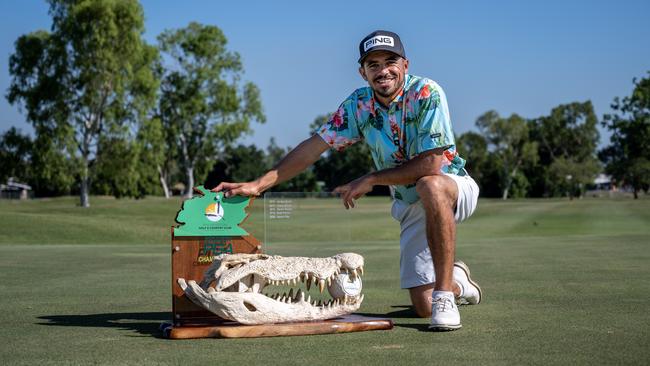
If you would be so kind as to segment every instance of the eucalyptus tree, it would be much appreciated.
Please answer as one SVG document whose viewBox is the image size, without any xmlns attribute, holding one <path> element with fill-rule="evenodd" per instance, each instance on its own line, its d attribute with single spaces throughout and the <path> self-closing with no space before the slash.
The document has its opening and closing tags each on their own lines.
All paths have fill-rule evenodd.
<svg viewBox="0 0 650 366">
<path fill-rule="evenodd" d="M 528 121 L 519 116 L 514 114 L 507 118 L 503 118 L 495 111 L 488 111 L 479 117 L 476 122 L 476 125 L 487 141 L 491 153 L 499 167 L 501 184 L 502 198 L 507 199 L 513 183 L 519 179 L 526 178 L 521 175 L 521 171 L 527 164 L 534 165 L 537 163 L 537 142 L 530 140 L 529 131 L 529 125 Z"/>
<path fill-rule="evenodd" d="M 543 168 L 538 175 L 543 177 L 544 194 L 549 195 L 567 194 L 571 197 L 583 194 L 585 186 L 591 183 L 601 168 L 596 157 L 596 148 L 600 137 L 596 126 L 598 122 L 591 101 L 563 104 L 553 108 L 548 116 L 543 116 L 534 120 L 531 135 L 534 140 L 539 142 L 539 152 L 540 164 Z"/>
<path fill-rule="evenodd" d="M 27 182 L 30 176 L 30 157 L 32 149 L 32 141 L 29 135 L 24 135 L 16 127 L 12 127 L 0 136 L 0 183 L 5 183 L 9 178 L 13 178 L 20 182 Z"/>
<path fill-rule="evenodd" d="M 255 121 L 265 123 L 265 116 L 262 109 L 259 89 L 251 82 L 240 82 L 243 69 L 240 55 L 227 49 L 227 39 L 218 27 L 191 22 L 187 27 L 163 32 L 158 38 L 164 67 L 162 76 L 159 108 L 160 118 L 165 132 L 171 136 L 178 153 L 179 164 L 185 175 L 186 197 L 191 197 L 196 178 L 203 179 L 214 164 L 215 156 L 226 146 L 232 143 L 243 134 L 251 132 L 251 123 Z"/>
<path fill-rule="evenodd" d="M 481 189 L 481 193 L 484 193 L 484 187 L 491 183 L 486 181 L 489 174 L 490 166 L 490 161 L 488 149 L 488 142 L 480 133 L 469 131 L 462 134 L 456 138 L 456 149 L 462 158 L 466 159 L 466 163 L 465 167 L 468 171 L 470 175 L 474 178 Z"/>
<path fill-rule="evenodd" d="M 53 21 L 51 31 L 37 31 L 19 37 L 15 44 L 15 51 L 10 58 L 10 72 L 12 79 L 7 97 L 10 103 L 20 103 L 27 112 L 27 118 L 34 126 L 36 131 L 46 131 L 48 137 L 73 147 L 66 151 L 67 157 L 75 162 L 79 185 L 81 207 L 88 207 L 92 161 L 98 153 L 97 146 L 100 137 L 108 131 L 118 131 L 142 118 L 155 100 L 157 85 L 151 66 L 156 57 L 156 49 L 143 42 L 142 35 L 144 31 L 143 10 L 137 0 L 48 0 Z"/>
<path fill-rule="evenodd" d="M 631 95 L 623 98 L 615 98 L 612 108 L 616 113 L 605 115 L 602 124 L 612 132 L 610 139 L 610 145 L 601 151 L 600 155 L 606 164 L 606 171 L 619 181 L 632 187 L 636 200 L 639 190 L 647 191 L 650 186 L 650 71 L 648 76 L 639 80 L 633 80 L 634 88 Z"/>
</svg>

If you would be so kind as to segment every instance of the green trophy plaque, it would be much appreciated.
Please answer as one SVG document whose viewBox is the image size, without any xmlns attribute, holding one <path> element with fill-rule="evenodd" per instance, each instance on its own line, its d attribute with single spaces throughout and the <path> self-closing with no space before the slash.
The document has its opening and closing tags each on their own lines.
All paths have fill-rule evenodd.
<svg viewBox="0 0 650 366">
<path fill-rule="evenodd" d="M 225 198 L 222 192 L 215 193 L 208 190 L 201 186 L 194 189 L 200 195 L 184 202 L 175 220 L 180 225 L 174 228 L 174 236 L 245 236 L 249 235 L 246 231 L 239 226 L 248 216 L 244 209 L 250 204 L 250 198 L 246 197 L 237 196 L 230 198 Z"/>
<path fill-rule="evenodd" d="M 177 279 L 182 278 L 200 281 L 205 271 L 212 262 L 214 256 L 225 253 L 261 253 L 261 242 L 251 235 L 240 226 L 249 217 L 245 210 L 252 202 L 251 198 L 238 196 L 225 198 L 222 192 L 212 192 L 202 186 L 194 188 L 196 196 L 184 201 L 175 219 L 177 226 L 172 227 L 172 238 L 171 242 L 172 256 L 172 298 L 173 328 L 188 326 L 218 324 L 224 322 L 221 318 L 197 306 L 188 299 L 177 284 Z"/>
</svg>

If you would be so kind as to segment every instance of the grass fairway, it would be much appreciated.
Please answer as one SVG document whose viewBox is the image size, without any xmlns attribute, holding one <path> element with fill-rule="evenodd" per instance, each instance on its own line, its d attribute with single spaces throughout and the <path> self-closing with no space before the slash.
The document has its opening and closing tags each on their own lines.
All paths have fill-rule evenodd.
<svg viewBox="0 0 650 366">
<path fill-rule="evenodd" d="M 387 198 L 363 198 L 354 212 L 315 221 L 324 206 L 340 205 L 339 201 L 327 200 L 305 204 L 304 212 L 313 211 L 313 216 L 303 215 L 294 221 L 296 227 L 287 229 L 287 241 L 275 240 L 270 246 L 273 254 L 323 256 L 345 251 L 355 251 L 365 256 L 364 299 L 360 314 L 392 317 L 396 324 L 394 330 L 318 336 L 220 340 L 212 339 L 173 341 L 160 338 L 159 323 L 170 319 L 171 296 L 169 230 L 181 201 L 150 198 L 139 201 L 92 197 L 90 210 L 76 207 L 76 198 L 69 198 L 23 202 L 0 201 L 0 363 L 33 365 L 62 364 L 198 364 L 213 365 L 236 364 L 354 365 L 443 364 L 479 365 L 492 364 L 647 364 L 650 359 L 650 311 L 650 200 L 609 199 L 562 200 L 480 201 L 477 214 L 458 227 L 458 257 L 469 264 L 486 297 L 479 306 L 461 308 L 463 329 L 448 333 L 426 332 L 428 320 L 416 318 L 408 307 L 408 294 L 398 286 L 398 225 L 390 218 Z M 263 200 L 255 201 L 247 228 L 263 240 Z M 351 222 L 351 241 L 339 242 L 326 234 Z"/>
</svg>

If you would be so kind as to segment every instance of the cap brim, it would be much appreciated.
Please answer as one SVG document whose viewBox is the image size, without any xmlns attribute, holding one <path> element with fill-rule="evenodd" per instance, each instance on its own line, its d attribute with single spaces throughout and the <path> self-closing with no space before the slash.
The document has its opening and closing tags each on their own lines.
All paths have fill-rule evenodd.
<svg viewBox="0 0 650 366">
<path fill-rule="evenodd" d="M 358 59 L 358 63 L 362 64 L 363 60 L 369 55 L 374 52 L 379 51 L 387 51 L 392 53 L 400 57 L 405 58 L 405 56 L 398 53 L 394 51 L 391 47 L 387 46 L 375 46 L 371 51 L 367 52 L 362 56 Z"/>
</svg>

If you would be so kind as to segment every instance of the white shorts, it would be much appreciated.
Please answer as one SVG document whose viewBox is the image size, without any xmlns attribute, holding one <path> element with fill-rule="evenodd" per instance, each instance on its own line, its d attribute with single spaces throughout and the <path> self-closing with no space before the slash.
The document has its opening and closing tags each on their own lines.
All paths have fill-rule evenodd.
<svg viewBox="0 0 650 366">
<path fill-rule="evenodd" d="M 420 200 L 410 205 L 400 200 L 394 200 L 391 211 L 393 218 L 400 222 L 401 231 L 400 238 L 400 275 L 402 288 L 411 288 L 435 282 L 433 263 L 427 241 L 425 214 Z M 472 215 L 476 208 L 479 193 L 479 189 L 475 181 L 468 175 L 460 176 L 452 174 L 445 174 L 457 183 L 458 195 L 455 213 L 455 223 L 460 223 Z"/>
</svg>

